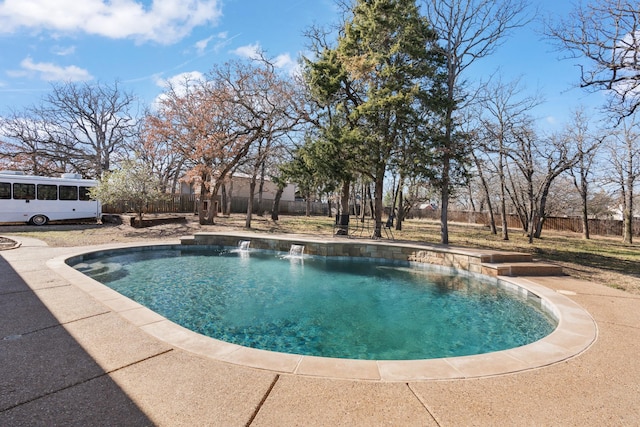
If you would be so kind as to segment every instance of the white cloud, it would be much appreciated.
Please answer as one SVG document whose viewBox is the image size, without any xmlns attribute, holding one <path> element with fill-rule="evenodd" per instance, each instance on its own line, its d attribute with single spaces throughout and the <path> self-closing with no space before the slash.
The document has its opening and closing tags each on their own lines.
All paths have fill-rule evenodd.
<svg viewBox="0 0 640 427">
<path fill-rule="evenodd" d="M 203 55 L 209 52 L 218 52 L 222 48 L 230 43 L 233 38 L 230 39 L 228 36 L 228 32 L 221 32 L 214 35 L 209 36 L 208 38 L 197 41 L 194 45 L 198 55 L 202 56 Z M 213 45 L 211 48 L 210 46 L 213 41 Z"/>
<path fill-rule="evenodd" d="M 164 89 L 173 88 L 179 94 L 186 93 L 186 87 L 188 83 L 201 83 L 205 81 L 203 73 L 196 71 L 189 71 L 191 72 L 186 72 L 175 75 L 166 79 L 158 78 L 155 83 L 160 87 Z"/>
<path fill-rule="evenodd" d="M 46 81 L 65 81 L 69 82 L 76 81 L 88 81 L 93 79 L 93 76 L 86 70 L 73 65 L 64 67 L 53 63 L 43 62 L 38 63 L 33 61 L 29 56 L 21 62 L 21 70 L 13 71 L 9 71 L 8 74 L 13 77 L 35 76 Z"/>
<path fill-rule="evenodd" d="M 299 73 L 300 69 L 299 64 L 295 60 L 291 58 L 290 54 L 286 53 L 277 56 L 273 62 L 275 67 L 286 70 L 291 74 Z"/>
<path fill-rule="evenodd" d="M 291 74 L 299 72 L 299 64 L 293 59 L 292 59 L 289 53 L 280 54 L 274 58 L 269 58 L 264 52 L 260 44 L 258 43 L 242 46 L 230 52 L 245 59 L 259 59 L 263 55 L 270 60 L 273 65 L 277 68 L 285 70 Z"/>
<path fill-rule="evenodd" d="M 190 86 L 201 84 L 205 82 L 204 74 L 198 71 L 192 71 L 190 72 L 186 72 L 175 75 L 166 79 L 158 78 L 155 80 L 156 85 L 166 91 L 171 90 L 179 96 L 185 96 Z M 167 97 L 166 93 L 162 93 L 157 96 L 151 104 L 151 109 L 157 111 L 163 102 Z"/>
<path fill-rule="evenodd" d="M 214 23 L 221 17 L 220 0 L 153 0 L 149 6 L 138 0 L 55 0 L 6 0 L 0 4 L 0 33 L 10 33 L 23 29 L 69 33 L 82 32 L 115 39 L 132 38 L 140 42 L 151 41 L 167 44 L 175 42 L 187 35 L 197 26 Z"/>
<path fill-rule="evenodd" d="M 206 50 L 209 43 L 213 40 L 214 36 L 211 36 L 207 38 L 199 41 L 195 43 L 195 47 L 199 55 L 200 55 L 204 54 Z"/>
<path fill-rule="evenodd" d="M 74 54 L 76 50 L 75 46 L 64 47 L 60 46 L 54 46 L 51 50 L 53 54 L 60 56 L 66 56 Z"/>
<path fill-rule="evenodd" d="M 262 46 L 258 43 L 242 46 L 235 49 L 230 52 L 243 58 L 250 59 L 256 59 L 260 58 L 260 55 L 262 51 Z"/>
</svg>

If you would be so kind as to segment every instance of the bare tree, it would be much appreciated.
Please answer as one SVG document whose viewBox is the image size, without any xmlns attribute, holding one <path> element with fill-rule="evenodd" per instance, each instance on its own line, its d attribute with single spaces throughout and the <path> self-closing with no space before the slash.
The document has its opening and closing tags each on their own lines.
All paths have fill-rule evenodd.
<svg viewBox="0 0 640 427">
<path fill-rule="evenodd" d="M 152 114 L 148 112 L 140 122 L 139 138 L 136 138 L 129 146 L 129 151 L 135 158 L 149 166 L 149 171 L 158 177 L 162 190 L 169 193 L 174 194 L 179 192 L 180 179 L 185 172 L 186 157 L 179 151 L 174 149 L 170 140 L 163 138 L 161 134 L 153 132 Z"/>
<path fill-rule="evenodd" d="M 593 91 L 605 90 L 612 94 L 610 108 L 624 117 L 633 114 L 640 104 L 640 11 L 636 0 L 593 0 L 586 5 L 578 5 L 568 17 L 547 25 L 546 33 L 556 41 L 560 47 L 568 52 L 569 59 L 586 59 L 586 63 L 580 64 L 581 75 L 580 86 Z"/>
<path fill-rule="evenodd" d="M 128 141 L 135 136 L 137 129 L 134 107 L 136 107 L 135 98 L 132 94 L 122 91 L 117 82 L 112 85 L 81 83 L 66 83 L 55 85 L 39 106 L 28 108 L 24 113 L 14 113 L 11 118 L 5 119 L 2 130 L 6 138 L 12 141 L 18 153 L 37 156 L 37 160 L 33 162 L 34 169 L 45 163 L 62 168 L 57 172 L 76 172 L 88 177 L 98 177 L 105 171 L 109 170 L 114 156 L 122 155 Z"/>
<path fill-rule="evenodd" d="M 548 138 L 540 138 L 534 131 L 530 124 L 525 124 L 514 133 L 515 144 L 507 154 L 520 173 L 519 177 L 513 176 L 513 171 L 509 170 L 511 183 L 510 196 L 516 207 L 524 228 L 529 236 L 529 242 L 533 244 L 533 239 L 541 236 L 543 225 L 547 217 L 547 204 L 551 186 L 555 179 L 574 165 L 577 160 L 577 153 L 566 139 L 559 135 L 553 135 Z"/>
<path fill-rule="evenodd" d="M 501 236 L 503 240 L 509 240 L 507 218 L 507 177 L 505 171 L 505 162 L 511 150 L 521 148 L 516 135 L 523 127 L 529 125 L 530 118 L 527 114 L 542 102 L 538 96 L 522 96 L 523 88 L 518 79 L 507 83 L 497 80 L 492 84 L 488 85 L 480 92 L 479 103 L 479 119 L 481 126 L 481 140 L 479 144 L 480 150 L 489 155 L 499 179 L 500 194 Z"/>
<path fill-rule="evenodd" d="M 581 205 L 582 234 L 584 239 L 590 239 L 589 224 L 589 209 L 588 204 L 590 193 L 591 176 L 593 172 L 592 168 L 596 159 L 596 153 L 602 142 L 604 137 L 594 135 L 589 128 L 589 119 L 585 114 L 583 109 L 579 109 L 574 112 L 573 119 L 565 131 L 566 139 L 576 145 L 577 155 L 577 160 L 575 165 L 571 169 L 574 185 L 580 195 Z"/>
<path fill-rule="evenodd" d="M 442 171 L 439 185 L 441 193 L 441 243 L 448 244 L 448 228 L 447 217 L 450 192 L 453 184 L 451 173 L 456 156 L 468 151 L 456 141 L 456 131 L 455 110 L 466 96 L 463 77 L 468 67 L 477 60 L 490 55 L 500 46 L 506 36 L 511 30 L 525 25 L 529 20 L 524 17 L 528 2 L 520 0 L 423 0 L 426 15 L 440 37 L 445 56 L 448 76 L 447 85 L 447 98 L 450 104 L 446 113 Z M 471 101 L 468 96 L 466 102 Z"/>
<path fill-rule="evenodd" d="M 609 158 L 615 173 L 612 178 L 621 194 L 623 219 L 623 241 L 629 244 L 633 243 L 633 226 L 634 198 L 636 181 L 640 176 L 640 131 L 640 123 L 636 118 L 636 114 L 623 120 L 620 129 L 614 133 L 609 150 L 610 154 Z"/>
<path fill-rule="evenodd" d="M 212 224 L 217 213 L 217 199 L 219 190 L 228 177 L 247 157 L 254 145 L 270 136 L 291 128 L 291 122 L 296 116 L 290 111 L 291 99 L 289 89 L 275 72 L 273 65 L 261 58 L 255 61 L 233 62 L 214 67 L 203 80 L 186 79 L 181 85 L 172 85 L 162 98 L 159 111 L 149 118 L 151 139 L 157 141 L 170 141 L 174 149 L 183 155 L 189 170 L 186 177 L 200 186 L 199 220 L 201 224 Z"/>
<path fill-rule="evenodd" d="M 51 175 L 66 171 L 65 163 L 56 161 L 45 155 L 45 147 L 47 139 L 43 124 L 38 118 L 30 117 L 27 111 L 18 113 L 14 112 L 8 117 L 0 118 L 0 134 L 4 135 L 4 140 L 0 142 L 0 157 L 3 169 L 19 170 L 36 175 Z"/>
</svg>

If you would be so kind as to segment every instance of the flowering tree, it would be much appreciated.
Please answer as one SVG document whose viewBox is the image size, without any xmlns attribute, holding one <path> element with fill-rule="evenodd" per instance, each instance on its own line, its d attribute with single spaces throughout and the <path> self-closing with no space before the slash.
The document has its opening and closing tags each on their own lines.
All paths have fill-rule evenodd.
<svg viewBox="0 0 640 427">
<path fill-rule="evenodd" d="M 103 204 L 113 204 L 127 201 L 137 214 L 138 222 L 141 223 L 144 212 L 148 204 L 165 199 L 165 193 L 161 191 L 160 181 L 157 176 L 152 173 L 148 164 L 134 160 L 124 160 L 120 168 L 112 172 L 108 172 L 104 173 L 98 185 L 94 187 L 90 190 L 92 198 L 98 200 Z"/>
</svg>

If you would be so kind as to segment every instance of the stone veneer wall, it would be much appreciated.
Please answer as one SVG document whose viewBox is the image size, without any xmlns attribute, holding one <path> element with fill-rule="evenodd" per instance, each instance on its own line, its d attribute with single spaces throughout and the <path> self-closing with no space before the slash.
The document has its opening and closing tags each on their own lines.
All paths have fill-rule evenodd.
<svg viewBox="0 0 640 427">
<path fill-rule="evenodd" d="M 334 240 L 322 241 L 292 236 L 263 236 L 240 234 L 197 233 L 191 238 L 182 240 L 182 245 L 206 245 L 224 247 L 237 247 L 242 240 L 249 240 L 251 248 L 258 249 L 288 252 L 292 244 L 305 246 L 305 254 L 336 257 L 362 257 L 386 259 L 395 261 L 424 263 L 455 268 L 472 272 L 494 276 L 497 274 L 493 269 L 483 268 L 482 263 L 491 260 L 485 260 L 482 254 L 474 252 L 434 246 L 429 248 L 403 243 L 382 242 L 338 241 Z"/>
</svg>

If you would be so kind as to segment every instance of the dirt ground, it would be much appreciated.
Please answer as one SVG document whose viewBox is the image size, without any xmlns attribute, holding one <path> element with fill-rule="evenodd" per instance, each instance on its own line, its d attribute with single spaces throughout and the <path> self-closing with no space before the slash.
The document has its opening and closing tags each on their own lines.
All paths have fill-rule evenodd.
<svg viewBox="0 0 640 427">
<path fill-rule="evenodd" d="M 201 226 L 196 216 L 188 215 L 183 222 L 163 224 L 145 228 L 134 228 L 129 224 L 128 217 L 124 217 L 123 224 L 71 223 L 67 224 L 61 223 L 53 223 L 40 227 L 28 225 L 0 225 L 0 235 L 10 238 L 12 234 L 21 234 L 43 240 L 50 246 L 61 247 L 96 245 L 110 243 L 158 240 L 168 240 L 190 235 L 202 230 L 216 231 L 240 228 L 233 225 L 223 225 Z"/>
</svg>

